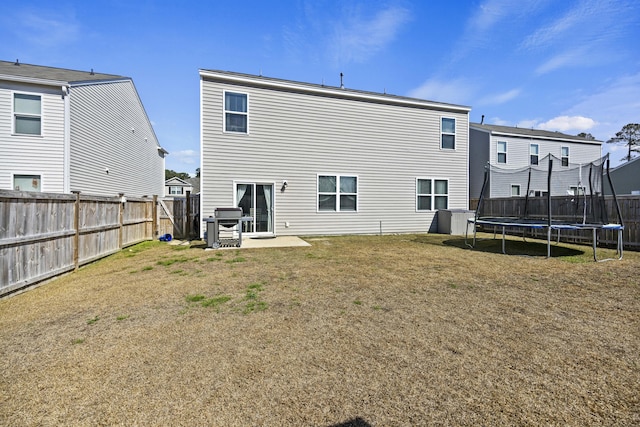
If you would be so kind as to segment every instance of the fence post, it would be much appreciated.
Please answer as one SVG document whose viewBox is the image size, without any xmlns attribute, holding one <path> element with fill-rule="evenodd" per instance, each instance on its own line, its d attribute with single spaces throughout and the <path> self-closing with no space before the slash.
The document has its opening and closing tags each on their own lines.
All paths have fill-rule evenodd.
<svg viewBox="0 0 640 427">
<path fill-rule="evenodd" d="M 118 245 L 119 249 L 123 249 L 123 239 L 124 217 L 124 193 L 120 193 L 118 194 L 120 199 L 119 204 L 119 232 Z"/>
<path fill-rule="evenodd" d="M 190 216 L 191 212 L 190 201 L 190 192 L 188 189 L 186 192 L 186 197 L 185 220 L 184 224 L 185 232 L 184 234 L 188 240 L 191 238 L 191 225 Z"/>
<path fill-rule="evenodd" d="M 77 271 L 79 267 L 79 242 L 80 226 L 79 222 L 80 198 L 80 191 L 71 191 L 76 197 L 74 204 L 74 227 L 75 233 L 73 241 L 73 253 L 74 271 Z"/>
<path fill-rule="evenodd" d="M 158 208 L 157 210 L 158 197 L 157 195 L 153 195 L 152 216 L 152 233 L 151 240 L 153 240 L 157 237 L 158 233 Z"/>
</svg>

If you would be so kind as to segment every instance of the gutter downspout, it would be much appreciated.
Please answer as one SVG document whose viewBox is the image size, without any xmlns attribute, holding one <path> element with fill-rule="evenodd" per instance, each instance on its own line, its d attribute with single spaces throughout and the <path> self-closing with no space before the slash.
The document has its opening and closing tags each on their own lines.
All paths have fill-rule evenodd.
<svg viewBox="0 0 640 427">
<path fill-rule="evenodd" d="M 70 138 L 70 86 L 66 85 L 62 85 L 62 94 L 64 101 L 64 117 L 63 148 L 64 152 L 63 157 L 63 193 L 70 193 Z"/>
</svg>

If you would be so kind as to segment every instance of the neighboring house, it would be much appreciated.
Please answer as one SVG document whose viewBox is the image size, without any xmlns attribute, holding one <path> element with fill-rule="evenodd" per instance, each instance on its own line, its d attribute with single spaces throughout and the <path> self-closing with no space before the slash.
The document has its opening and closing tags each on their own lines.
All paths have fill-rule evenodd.
<svg viewBox="0 0 640 427">
<path fill-rule="evenodd" d="M 618 166 L 610 169 L 610 176 L 617 195 L 640 195 L 640 157 L 635 157 L 630 160 L 625 162 Z M 610 187 L 607 182 L 605 189 L 605 194 L 611 194 Z"/>
<path fill-rule="evenodd" d="M 219 207 L 241 207 L 251 219 L 244 227 L 245 232 L 255 235 L 310 235 L 424 232 L 437 230 L 436 214 L 439 209 L 468 209 L 468 125 L 469 107 L 376 93 L 221 71 L 201 70 L 201 219 L 206 220 Z"/>
<path fill-rule="evenodd" d="M 0 185 L 0 189 L 62 193 L 74 191 L 90 194 L 114 196 L 120 193 L 135 197 L 164 194 L 164 158 L 167 153 L 160 145 L 131 78 L 108 74 L 71 70 L 11 62 L 0 61 Z"/>
<path fill-rule="evenodd" d="M 173 177 L 165 181 L 165 191 L 164 193 L 165 197 L 185 197 L 188 190 L 191 194 L 193 191 L 193 185 L 190 183 L 177 177 Z"/>
<path fill-rule="evenodd" d="M 530 166 L 546 168 L 548 164 L 541 164 L 543 158 L 550 154 L 557 159 L 551 172 L 556 173 L 573 168 L 577 165 L 589 163 L 601 157 L 601 141 L 550 131 L 504 126 L 470 123 L 469 127 L 470 137 L 469 147 L 470 159 L 469 166 L 470 198 L 479 198 L 484 180 L 485 166 L 490 165 L 505 169 L 522 169 Z M 503 197 L 524 196 L 527 188 L 526 174 L 521 175 L 525 178 L 501 186 L 493 185 L 489 182 L 489 187 L 484 193 L 489 197 Z M 575 172 L 576 177 L 572 177 L 564 183 L 556 180 L 556 184 L 560 183 L 556 195 L 566 195 L 580 185 L 576 180 L 579 173 Z M 540 196 L 547 192 L 546 180 L 530 185 L 530 196 Z"/>
</svg>

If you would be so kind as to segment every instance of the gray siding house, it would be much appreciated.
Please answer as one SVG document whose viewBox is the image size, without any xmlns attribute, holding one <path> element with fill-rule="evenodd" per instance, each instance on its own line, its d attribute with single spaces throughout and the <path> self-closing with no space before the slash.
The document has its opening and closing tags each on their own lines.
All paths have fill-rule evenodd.
<svg viewBox="0 0 640 427">
<path fill-rule="evenodd" d="M 131 78 L 108 74 L 63 69 L 4 61 L 0 61 L 0 184 L 0 189 L 62 193 L 77 191 L 90 194 L 114 196 L 120 193 L 134 197 L 160 195 L 164 194 L 164 158 L 167 152 L 160 146 Z"/>
<path fill-rule="evenodd" d="M 640 195 L 640 157 L 636 157 L 614 168 L 610 168 L 610 176 L 617 195 Z M 606 183 L 606 194 L 612 194 L 611 189 L 608 183 Z"/>
<path fill-rule="evenodd" d="M 424 232 L 437 230 L 437 211 L 441 209 L 468 209 L 468 107 L 376 93 L 222 71 L 200 70 L 201 88 L 201 219 L 206 220 L 219 207 L 242 207 L 245 215 L 252 219 L 244 225 L 244 232 L 256 236 L 289 235 L 323 235 Z"/>
<path fill-rule="evenodd" d="M 553 170 L 557 172 L 568 168 L 572 165 L 585 164 L 601 158 L 601 141 L 550 131 L 474 123 L 470 123 L 469 127 L 470 135 L 469 149 L 470 155 L 469 170 L 470 184 L 470 198 L 479 198 L 483 185 L 485 166 L 490 165 L 505 169 L 518 169 L 527 168 L 532 165 L 536 167 L 541 160 L 550 154 L 560 160 Z M 495 186 L 489 188 L 489 192 L 484 192 L 490 197 L 500 197 L 525 196 L 527 186 L 525 182 L 514 182 L 509 187 L 503 186 L 499 189 Z M 572 181 L 565 184 L 559 192 L 566 195 L 570 187 L 577 184 Z M 546 182 L 540 184 L 533 191 L 541 192 L 546 189 Z"/>
</svg>

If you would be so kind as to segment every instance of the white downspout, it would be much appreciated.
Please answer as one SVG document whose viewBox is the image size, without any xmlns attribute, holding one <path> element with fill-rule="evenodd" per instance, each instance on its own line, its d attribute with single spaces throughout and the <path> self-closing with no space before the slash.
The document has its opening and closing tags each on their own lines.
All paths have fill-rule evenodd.
<svg viewBox="0 0 640 427">
<path fill-rule="evenodd" d="M 70 113 L 70 87 L 65 85 L 66 86 L 62 86 L 62 90 L 64 102 L 64 142 L 63 177 L 63 193 L 71 193 L 70 184 Z"/>
</svg>

